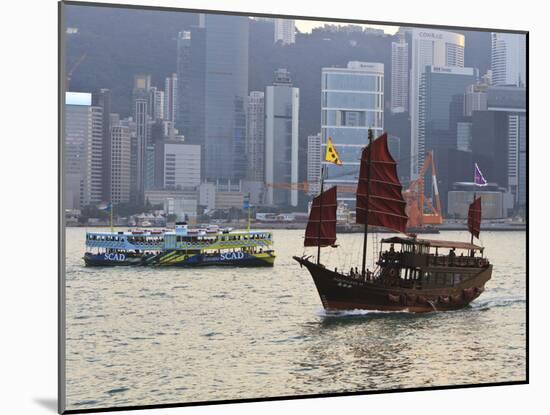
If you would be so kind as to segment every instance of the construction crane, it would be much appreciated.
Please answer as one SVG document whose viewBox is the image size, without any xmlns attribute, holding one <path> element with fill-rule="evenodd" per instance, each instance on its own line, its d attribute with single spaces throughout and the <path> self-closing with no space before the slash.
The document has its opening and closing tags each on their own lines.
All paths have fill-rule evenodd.
<svg viewBox="0 0 550 415">
<path fill-rule="evenodd" d="M 70 82 L 72 76 L 75 71 L 85 59 L 87 57 L 87 53 L 83 53 L 85 54 L 81 55 L 72 67 L 68 72 L 66 78 L 66 91 L 69 91 Z"/>
<path fill-rule="evenodd" d="M 441 206 L 438 189 L 437 182 L 435 164 L 433 158 L 433 152 L 429 151 L 427 154 L 423 165 L 419 173 L 418 178 L 410 182 L 409 186 L 403 193 L 404 198 L 407 203 L 406 211 L 409 218 L 407 225 L 410 228 L 420 228 L 426 225 L 439 225 L 443 223 L 443 218 L 441 212 Z M 434 205 L 430 199 L 425 197 L 425 178 L 428 168 L 431 168 L 431 173 L 433 192 Z"/>
</svg>

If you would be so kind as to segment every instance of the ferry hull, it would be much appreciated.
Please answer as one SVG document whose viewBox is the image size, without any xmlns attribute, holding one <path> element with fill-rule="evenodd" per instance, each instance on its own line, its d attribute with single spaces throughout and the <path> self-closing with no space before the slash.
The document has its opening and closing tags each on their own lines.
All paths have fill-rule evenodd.
<svg viewBox="0 0 550 415">
<path fill-rule="evenodd" d="M 254 267 L 274 267 L 275 255 L 270 253 L 251 254 L 240 252 L 211 255 L 200 254 L 188 255 L 181 251 L 169 251 L 171 252 L 162 253 L 154 257 L 150 258 L 146 261 L 146 265 L 161 266 L 194 267 L 215 266 Z"/>
<path fill-rule="evenodd" d="M 86 266 L 135 266 L 144 265 L 145 261 L 145 257 L 141 256 L 129 256 L 125 253 L 97 254 L 85 253 L 83 258 Z"/>
<path fill-rule="evenodd" d="M 312 262 L 305 258 L 293 257 L 301 266 L 305 266 L 311 274 L 324 308 L 329 311 L 348 310 L 406 311 L 413 312 L 424 312 L 458 310 L 465 307 L 483 292 L 485 283 L 491 278 L 492 265 L 480 270 L 476 275 L 452 287 L 422 288 L 415 288 L 389 287 L 377 282 L 355 279 L 331 270 Z"/>
</svg>

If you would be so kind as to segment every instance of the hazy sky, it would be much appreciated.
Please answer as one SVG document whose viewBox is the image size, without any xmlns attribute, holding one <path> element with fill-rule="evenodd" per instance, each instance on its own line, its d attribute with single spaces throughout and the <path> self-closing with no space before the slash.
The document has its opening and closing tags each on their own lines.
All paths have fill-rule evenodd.
<svg viewBox="0 0 550 415">
<path fill-rule="evenodd" d="M 300 20 L 296 20 L 295 24 L 298 29 L 302 32 L 311 32 L 312 28 L 322 26 L 325 24 L 329 24 L 346 25 L 350 23 L 338 23 L 323 21 Z M 358 25 L 364 27 L 370 27 L 384 30 L 388 34 L 394 34 L 399 28 L 398 26 L 378 25 Z M 351 23 L 352 24 L 356 25 L 355 23 Z"/>
</svg>

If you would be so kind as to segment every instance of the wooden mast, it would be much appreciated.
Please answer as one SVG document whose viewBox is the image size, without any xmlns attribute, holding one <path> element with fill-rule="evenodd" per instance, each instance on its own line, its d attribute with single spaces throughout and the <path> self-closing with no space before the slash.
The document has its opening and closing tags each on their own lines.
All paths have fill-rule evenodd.
<svg viewBox="0 0 550 415">
<path fill-rule="evenodd" d="M 370 185 L 371 166 L 372 154 L 372 144 L 373 134 L 372 129 L 369 128 L 368 132 L 369 148 L 368 162 L 367 179 L 367 184 L 366 207 L 365 212 L 364 235 L 363 247 L 362 266 L 362 276 L 365 277 L 366 267 L 366 260 L 367 248 L 368 236 L 367 238 L 368 230 L 368 217 L 369 207 Z"/>
<path fill-rule="evenodd" d="M 324 180 L 324 171 L 325 167 L 323 163 L 322 162 L 321 177 L 320 199 L 319 202 L 319 218 L 318 225 L 317 244 L 318 248 L 317 257 L 317 264 L 320 264 L 321 242 L 321 232 L 322 214 L 323 202 Z M 311 209 L 313 210 L 313 203 Z"/>
</svg>

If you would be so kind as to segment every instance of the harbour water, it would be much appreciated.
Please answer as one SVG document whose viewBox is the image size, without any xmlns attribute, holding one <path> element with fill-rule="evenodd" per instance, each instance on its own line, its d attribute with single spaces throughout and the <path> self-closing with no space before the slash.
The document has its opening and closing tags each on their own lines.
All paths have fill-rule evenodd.
<svg viewBox="0 0 550 415">
<path fill-rule="evenodd" d="M 525 232 L 484 232 L 481 237 L 485 252 L 494 265 L 493 276 L 482 295 L 465 310 L 425 314 L 360 312 L 356 311 L 334 314 L 324 312 L 310 274 L 291 259 L 292 255 L 315 254 L 315 249 L 304 251 L 301 230 L 274 230 L 277 259 L 273 268 L 156 268 L 136 267 L 86 268 L 83 262 L 85 228 L 67 228 L 66 233 L 66 379 L 67 410 L 119 406 L 160 404 L 344 392 L 526 380 L 526 236 Z M 338 239 L 340 248 L 323 248 L 323 263 L 344 270 L 360 265 L 362 234 L 343 234 Z M 469 241 L 467 232 L 443 232 L 430 238 Z M 374 236 L 369 235 L 369 253 L 372 258 Z"/>
</svg>

